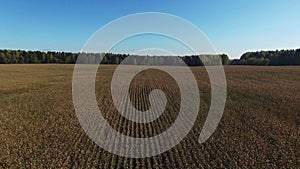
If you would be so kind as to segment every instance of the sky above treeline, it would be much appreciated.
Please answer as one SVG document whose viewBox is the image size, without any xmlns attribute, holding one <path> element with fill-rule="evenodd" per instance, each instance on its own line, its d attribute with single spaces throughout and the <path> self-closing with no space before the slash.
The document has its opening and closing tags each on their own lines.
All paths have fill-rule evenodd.
<svg viewBox="0 0 300 169">
<path fill-rule="evenodd" d="M 62 51 L 79 52 L 88 39 L 101 27 L 114 20 L 127 15 L 144 12 L 160 12 L 175 15 L 184 19 L 190 22 L 199 28 L 213 44 L 217 53 L 224 53 L 228 54 L 230 58 L 239 58 L 244 52 L 262 50 L 291 49 L 300 47 L 300 0 L 243 0 L 239 1 L 235 0 L 226 0 L 222 1 L 216 0 L 193 0 L 189 1 L 175 0 L 154 0 L 150 1 L 132 0 L 125 1 L 121 0 L 116 1 L 106 0 L 101 1 L 97 0 L 86 1 L 68 0 L 53 0 L 49 1 L 41 0 L 28 0 L 24 1 L 16 0 L 2 0 L 0 3 L 0 49 L 13 49 L 50 51 Z M 121 47 L 116 47 L 113 52 L 120 53 L 131 53 L 136 51 L 135 46 L 145 40 L 131 39 L 128 44 Z M 158 41 L 161 43 L 161 48 L 171 43 L 164 39 L 160 40 L 155 37 L 150 37 L 148 42 L 150 46 Z"/>
</svg>

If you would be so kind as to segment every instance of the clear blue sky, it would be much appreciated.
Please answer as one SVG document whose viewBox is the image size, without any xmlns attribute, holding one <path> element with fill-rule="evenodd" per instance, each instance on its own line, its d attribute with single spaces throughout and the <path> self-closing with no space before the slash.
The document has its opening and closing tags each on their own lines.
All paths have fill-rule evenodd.
<svg viewBox="0 0 300 169">
<path fill-rule="evenodd" d="M 300 0 L 204 0 L 206 1 L 196 0 L 185 1 L 181 0 L 153 0 L 149 1 L 139 0 L 121 0 L 117 1 L 107 0 L 82 1 L 72 0 L 51 0 L 47 1 L 43 0 L 0 0 L 0 48 L 5 49 L 46 50 L 67 51 L 71 51 L 75 52 L 79 51 L 89 37 L 98 29 L 109 22 L 122 16 L 139 12 L 160 12 L 173 14 L 183 18 L 191 22 L 201 29 L 211 41 L 219 53 L 227 53 L 232 58 L 238 58 L 245 51 L 272 49 L 300 48 Z"/>
</svg>

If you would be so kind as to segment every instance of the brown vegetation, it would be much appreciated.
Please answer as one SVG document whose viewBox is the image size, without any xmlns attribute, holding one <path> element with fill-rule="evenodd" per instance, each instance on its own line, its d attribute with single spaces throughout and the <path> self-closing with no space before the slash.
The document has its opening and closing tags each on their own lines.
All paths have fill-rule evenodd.
<svg viewBox="0 0 300 169">
<path fill-rule="evenodd" d="M 198 82 L 201 96 L 201 106 L 197 120 L 192 130 L 176 147 L 160 155 L 151 158 L 135 159 L 120 157 L 105 151 L 90 140 L 85 134 L 78 121 L 73 107 L 72 96 L 72 79 L 73 65 L 0 65 L 0 168 L 20 167 L 43 168 L 59 167 L 66 168 L 136 168 L 148 167 L 157 168 L 233 168 L 239 167 L 276 168 L 298 168 L 300 164 L 299 158 L 300 112 L 300 67 L 265 67 L 225 66 L 228 88 L 227 101 L 224 114 L 218 128 L 209 140 L 202 145 L 197 142 L 202 126 L 208 111 L 210 101 L 210 90 L 208 77 L 204 67 L 195 67 L 191 68 Z M 176 118 L 179 106 L 180 96 L 178 87 L 169 75 L 156 69 L 150 69 L 142 72 L 135 77 L 130 88 L 131 98 L 136 108 L 144 111 L 149 107 L 148 94 L 153 89 L 159 88 L 166 92 L 168 100 L 167 108 L 162 116 L 149 124 L 139 124 L 127 120 L 118 113 L 113 104 L 110 94 L 110 80 L 116 66 L 112 65 L 101 66 L 97 75 L 96 92 L 99 106 L 105 117 L 116 130 L 125 134 L 136 137 L 148 137 L 159 134 L 168 128 Z"/>
</svg>

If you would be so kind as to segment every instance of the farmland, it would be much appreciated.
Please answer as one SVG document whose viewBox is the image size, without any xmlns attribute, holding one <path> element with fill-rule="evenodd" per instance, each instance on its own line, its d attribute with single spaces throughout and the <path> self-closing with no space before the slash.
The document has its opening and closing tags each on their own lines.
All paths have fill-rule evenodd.
<svg viewBox="0 0 300 169">
<path fill-rule="evenodd" d="M 232 167 L 283 168 L 300 168 L 300 152 L 299 139 L 300 131 L 300 66 L 288 67 L 224 66 L 227 80 L 227 100 L 223 116 L 217 129 L 208 141 L 202 144 L 198 144 L 198 138 L 209 109 L 210 101 L 210 83 L 204 67 L 192 67 L 191 69 L 197 81 L 201 97 L 201 103 L 199 113 L 194 126 L 188 134 L 180 143 L 170 150 L 154 157 L 138 159 L 121 157 L 107 152 L 94 143 L 85 133 L 81 127 L 75 113 L 72 98 L 72 77 L 74 65 L 0 65 L 0 168 L 15 168 L 19 167 L 32 168 L 133 168 L 151 167 L 156 168 L 226 168 Z M 149 69 L 140 73 L 135 77 L 130 86 L 130 95 L 134 106 L 141 111 L 149 109 L 148 95 L 152 89 L 162 89 L 169 100 L 164 114 L 153 122 L 145 124 L 135 123 L 126 119 L 119 114 L 115 108 L 111 97 L 110 84 L 116 65 L 101 65 L 96 77 L 96 93 L 98 105 L 104 116 L 114 129 L 126 135 L 137 137 L 149 137 L 157 135 L 171 126 L 178 114 L 180 95 L 178 87 L 172 78 L 167 73 L 154 69 Z"/>
</svg>

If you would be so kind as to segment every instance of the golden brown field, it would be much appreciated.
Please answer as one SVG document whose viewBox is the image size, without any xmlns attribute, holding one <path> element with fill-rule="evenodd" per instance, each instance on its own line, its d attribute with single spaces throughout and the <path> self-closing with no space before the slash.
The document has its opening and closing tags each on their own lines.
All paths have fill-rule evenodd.
<svg viewBox="0 0 300 169">
<path fill-rule="evenodd" d="M 81 127 L 75 113 L 72 100 L 72 81 L 73 65 L 0 65 L 0 168 L 144 168 L 243 168 L 299 168 L 300 164 L 300 93 L 300 66 L 287 67 L 229 66 L 225 66 L 228 95 L 224 115 L 215 133 L 203 144 L 198 144 L 198 138 L 209 108 L 210 98 L 210 86 L 207 73 L 203 67 L 191 67 L 198 83 L 201 97 L 201 106 L 195 125 L 186 137 L 174 148 L 158 156 L 140 159 L 126 158 L 117 156 L 105 151 L 90 140 Z M 127 135 L 138 137 L 148 137 L 156 135 L 166 130 L 176 118 L 179 107 L 180 95 L 178 87 L 169 75 L 156 69 L 151 69 L 144 71 L 135 77 L 130 87 L 131 98 L 136 108 L 142 110 L 147 110 L 149 106 L 148 95 L 150 91 L 157 88 L 161 89 L 166 93 L 168 100 L 167 108 L 162 116 L 153 122 L 146 124 L 135 123 L 127 120 L 118 113 L 113 104 L 110 94 L 110 83 L 112 75 L 116 66 L 112 65 L 101 66 L 97 75 L 96 92 L 99 108 L 104 112 L 104 116 L 114 129 Z"/>
</svg>

